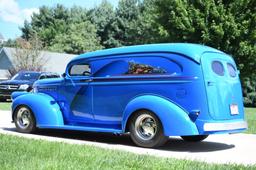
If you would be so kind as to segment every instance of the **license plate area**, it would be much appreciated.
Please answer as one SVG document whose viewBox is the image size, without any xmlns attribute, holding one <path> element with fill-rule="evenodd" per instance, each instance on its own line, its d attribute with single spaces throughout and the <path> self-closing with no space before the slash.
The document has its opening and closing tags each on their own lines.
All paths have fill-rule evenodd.
<svg viewBox="0 0 256 170">
<path fill-rule="evenodd" d="M 238 115 L 239 114 L 238 105 L 236 104 L 231 104 L 230 107 L 230 111 L 231 115 Z"/>
</svg>

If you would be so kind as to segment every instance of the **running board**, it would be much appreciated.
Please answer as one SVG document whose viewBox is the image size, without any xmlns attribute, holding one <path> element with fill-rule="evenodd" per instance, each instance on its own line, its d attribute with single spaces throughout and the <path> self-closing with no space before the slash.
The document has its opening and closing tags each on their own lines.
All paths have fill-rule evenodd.
<svg viewBox="0 0 256 170">
<path fill-rule="evenodd" d="M 65 125 L 61 126 L 38 126 L 39 129 L 55 129 L 70 130 L 85 131 L 96 132 L 100 132 L 115 133 L 123 133 L 123 131 L 119 129 L 107 128 L 91 127 L 76 126 L 68 125 Z"/>
</svg>

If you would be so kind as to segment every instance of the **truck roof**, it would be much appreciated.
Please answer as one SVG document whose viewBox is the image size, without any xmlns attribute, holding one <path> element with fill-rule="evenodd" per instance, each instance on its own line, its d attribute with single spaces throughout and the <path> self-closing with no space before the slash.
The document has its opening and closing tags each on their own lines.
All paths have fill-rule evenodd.
<svg viewBox="0 0 256 170">
<path fill-rule="evenodd" d="M 116 48 L 114 48 L 85 53 L 78 56 L 71 60 L 72 61 L 83 59 L 95 58 L 107 56 L 119 55 L 135 53 L 154 52 L 165 52 L 181 54 L 199 63 L 200 63 L 200 59 L 203 53 L 206 52 L 211 52 L 224 53 L 216 49 L 203 45 L 188 43 L 163 43 L 161 44 L 153 44 L 143 45 L 127 46 Z"/>
</svg>

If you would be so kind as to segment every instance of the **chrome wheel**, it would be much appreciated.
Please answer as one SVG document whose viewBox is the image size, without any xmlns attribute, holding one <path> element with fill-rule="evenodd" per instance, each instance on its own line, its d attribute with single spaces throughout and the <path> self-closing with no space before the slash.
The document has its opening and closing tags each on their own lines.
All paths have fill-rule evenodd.
<svg viewBox="0 0 256 170">
<path fill-rule="evenodd" d="M 141 110 L 136 112 L 135 112 L 129 121 L 129 129 L 131 138 L 135 144 L 139 146 L 152 148 L 153 147 L 157 147 L 163 145 L 168 139 L 168 137 L 164 136 L 162 123 L 161 122 L 157 116 L 152 112 L 148 110 Z"/>
<path fill-rule="evenodd" d="M 143 140 L 150 140 L 156 135 L 157 131 L 157 124 L 155 118 L 148 114 L 142 114 L 136 119 L 135 124 L 135 131 L 138 137 L 142 139 Z"/>
<path fill-rule="evenodd" d="M 17 124 L 19 128 L 23 129 L 27 129 L 30 125 L 32 121 L 31 115 L 31 111 L 27 108 L 26 107 L 22 107 L 17 111 L 17 115 L 16 124 Z"/>
</svg>

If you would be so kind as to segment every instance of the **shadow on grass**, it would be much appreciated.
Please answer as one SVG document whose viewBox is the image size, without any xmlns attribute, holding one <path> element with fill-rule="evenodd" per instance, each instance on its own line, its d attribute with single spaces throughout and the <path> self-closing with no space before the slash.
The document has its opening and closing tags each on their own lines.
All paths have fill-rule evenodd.
<svg viewBox="0 0 256 170">
<path fill-rule="evenodd" d="M 108 133 L 102 133 L 84 132 L 78 131 L 56 130 L 48 129 L 46 130 L 39 130 L 35 135 L 47 136 L 51 137 L 55 137 L 67 139 L 79 140 L 95 142 L 110 144 L 115 145 L 120 145 L 131 146 L 136 147 L 130 138 L 128 134 L 120 135 L 116 135 Z M 221 143 L 206 141 L 196 143 L 190 142 L 186 142 L 179 138 L 170 138 L 165 145 L 159 148 L 156 149 L 158 150 L 167 151 L 188 152 L 208 152 L 231 149 L 235 147 L 235 145 L 229 144 Z M 4 130 L 12 131 L 16 131 L 16 129 L 14 128 L 5 128 Z"/>
</svg>

